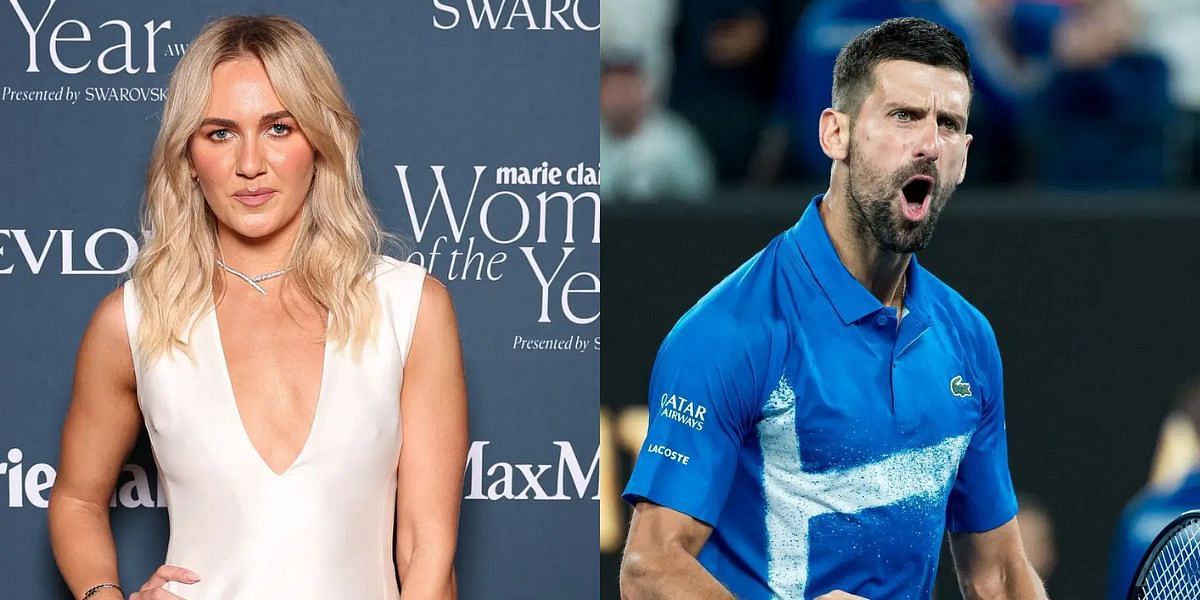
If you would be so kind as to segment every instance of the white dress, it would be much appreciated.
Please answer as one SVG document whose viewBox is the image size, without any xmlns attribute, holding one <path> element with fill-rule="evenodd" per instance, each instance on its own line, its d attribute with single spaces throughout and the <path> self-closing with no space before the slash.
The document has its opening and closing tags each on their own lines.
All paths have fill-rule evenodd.
<svg viewBox="0 0 1200 600">
<path fill-rule="evenodd" d="M 283 599 L 399 599 L 393 556 L 397 465 L 401 445 L 399 399 L 403 372 L 421 296 L 424 269 L 383 256 L 375 268 L 375 283 L 381 307 L 378 334 L 367 343 L 359 360 L 327 342 L 318 400 L 309 436 L 292 465 L 280 475 L 271 470 L 256 451 L 244 429 L 233 394 L 214 311 L 203 313 L 189 343 L 196 362 L 177 352 L 147 364 L 135 347 L 140 308 L 131 283 L 124 284 L 124 309 L 134 360 L 138 396 L 168 506 L 170 535 L 165 563 L 185 567 L 201 575 L 197 584 L 168 583 L 166 590 L 191 600 Z"/>
</svg>

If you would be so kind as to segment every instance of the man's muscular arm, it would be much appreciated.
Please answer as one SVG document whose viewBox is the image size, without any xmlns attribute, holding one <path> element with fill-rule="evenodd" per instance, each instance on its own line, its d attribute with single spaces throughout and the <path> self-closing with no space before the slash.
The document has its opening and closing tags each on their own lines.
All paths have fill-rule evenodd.
<svg viewBox="0 0 1200 600">
<path fill-rule="evenodd" d="M 1016 517 L 994 530 L 980 533 L 951 533 L 951 548 L 962 593 L 969 600 L 1044 600 L 1048 597 L 1041 582 L 1025 556 Z"/>
<path fill-rule="evenodd" d="M 620 572 L 621 597 L 626 600 L 733 600 L 733 595 L 699 564 L 696 557 L 712 532 L 712 527 L 683 513 L 642 500 L 635 507 Z"/>
</svg>

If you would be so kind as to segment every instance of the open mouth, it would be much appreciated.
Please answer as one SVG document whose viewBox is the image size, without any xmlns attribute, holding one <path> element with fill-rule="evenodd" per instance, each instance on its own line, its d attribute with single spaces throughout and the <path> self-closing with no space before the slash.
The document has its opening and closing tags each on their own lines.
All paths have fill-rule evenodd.
<svg viewBox="0 0 1200 600">
<path fill-rule="evenodd" d="M 902 202 L 902 211 L 905 217 L 913 221 L 918 221 L 923 219 L 928 215 L 933 187 L 933 179 L 925 175 L 916 175 L 908 180 L 901 188 Z"/>
</svg>

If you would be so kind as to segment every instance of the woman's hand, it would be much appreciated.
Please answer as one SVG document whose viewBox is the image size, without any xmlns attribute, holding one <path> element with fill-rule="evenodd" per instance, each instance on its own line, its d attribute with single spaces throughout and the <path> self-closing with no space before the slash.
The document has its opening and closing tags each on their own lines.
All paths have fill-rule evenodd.
<svg viewBox="0 0 1200 600">
<path fill-rule="evenodd" d="M 162 587 L 167 583 L 173 581 L 189 584 L 194 584 L 200 580 L 198 575 L 182 567 L 167 565 L 162 565 L 156 570 L 139 590 L 131 595 L 129 600 L 184 600 L 183 598 L 167 591 Z"/>
</svg>

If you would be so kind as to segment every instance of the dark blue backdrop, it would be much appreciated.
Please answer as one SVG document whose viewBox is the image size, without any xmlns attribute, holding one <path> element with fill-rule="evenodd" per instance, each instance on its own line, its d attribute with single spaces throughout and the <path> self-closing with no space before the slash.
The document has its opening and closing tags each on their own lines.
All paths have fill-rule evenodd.
<svg viewBox="0 0 1200 600">
<path fill-rule="evenodd" d="M 458 569 L 463 598 L 594 598 L 598 596 L 598 522 L 599 266 L 597 85 L 599 0 L 425 0 L 410 2 L 165 2 L 145 0 L 9 0 L 0 4 L 0 119 L 7 134 L 0 143 L 0 497 L 0 598 L 69 598 L 50 554 L 44 505 L 52 482 L 79 338 L 97 301 L 121 281 L 133 250 L 144 173 L 170 71 L 204 22 L 227 13 L 282 13 L 304 22 L 327 48 L 364 127 L 363 164 L 368 190 L 388 230 L 410 238 L 419 261 L 450 286 L 459 314 L 470 392 L 472 449 L 466 474 Z M 164 556 L 168 528 L 148 447 L 143 438 L 120 479 L 112 516 L 124 585 L 139 585 Z"/>
</svg>

